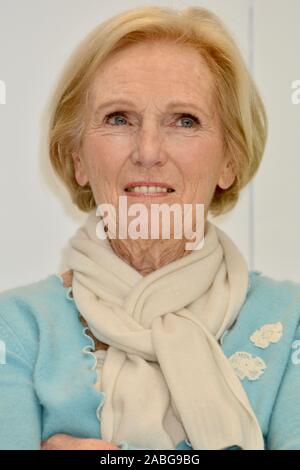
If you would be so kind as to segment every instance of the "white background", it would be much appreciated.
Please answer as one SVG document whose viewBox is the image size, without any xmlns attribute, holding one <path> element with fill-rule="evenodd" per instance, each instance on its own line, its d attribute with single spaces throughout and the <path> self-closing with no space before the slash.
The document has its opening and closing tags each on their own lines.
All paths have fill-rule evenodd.
<svg viewBox="0 0 300 470">
<path fill-rule="evenodd" d="M 63 251 L 77 227 L 84 222 L 86 215 L 71 204 L 68 193 L 54 175 L 48 161 L 46 140 L 45 107 L 65 61 L 81 39 L 100 22 L 124 10 L 145 4 L 168 6 L 182 9 L 186 6 L 205 6 L 218 14 L 233 34 L 253 74 L 266 106 L 270 127 L 267 148 L 259 171 L 252 184 L 245 189 L 236 208 L 228 215 L 213 219 L 236 243 L 247 259 L 249 267 L 277 279 L 290 279 L 300 282 L 300 222 L 298 218 L 300 161 L 300 105 L 292 104 L 292 82 L 300 79 L 300 0 L 224 0 L 162 1 L 148 2 L 128 0 L 112 0 L 108 2 L 96 0 L 0 0 L 0 79 L 6 83 L 6 103 L 0 105 L 0 291 L 39 280 L 63 269 Z"/>
</svg>

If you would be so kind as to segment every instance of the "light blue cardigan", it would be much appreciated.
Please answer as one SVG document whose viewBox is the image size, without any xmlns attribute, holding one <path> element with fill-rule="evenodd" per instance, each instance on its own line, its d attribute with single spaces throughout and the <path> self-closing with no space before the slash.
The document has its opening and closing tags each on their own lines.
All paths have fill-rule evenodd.
<svg viewBox="0 0 300 470">
<path fill-rule="evenodd" d="M 100 427 L 101 409 L 106 396 L 92 388 L 96 380 L 96 359 L 92 351 L 94 343 L 79 320 L 79 313 L 67 287 L 62 284 L 62 280 L 57 274 L 53 274 L 35 283 L 3 291 L 0 295 L 0 449 L 41 449 L 41 441 L 57 433 L 64 433 L 83 438 L 101 438 Z M 249 275 L 249 286 L 246 300 L 233 327 L 222 336 L 221 347 L 228 358 L 238 352 L 245 352 L 263 360 L 266 367 L 256 379 L 246 376 L 240 378 L 261 426 L 265 441 L 265 449 L 300 449 L 300 284 L 290 281 L 277 281 L 253 270 Z M 281 322 L 283 329 L 282 338 L 262 348 L 249 338 L 264 325 Z M 122 441 L 118 445 L 124 449 L 138 449 L 135 443 Z M 191 449 L 187 441 L 181 441 L 175 449 Z"/>
</svg>

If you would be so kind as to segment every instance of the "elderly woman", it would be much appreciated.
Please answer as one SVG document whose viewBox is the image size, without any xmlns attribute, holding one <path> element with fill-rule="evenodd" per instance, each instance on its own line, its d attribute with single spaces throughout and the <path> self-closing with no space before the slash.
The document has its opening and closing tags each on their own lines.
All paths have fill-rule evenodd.
<svg viewBox="0 0 300 470">
<path fill-rule="evenodd" d="M 89 215 L 68 243 L 66 272 L 52 275 L 35 283 L 1 292 L 0 301 L 0 338 L 6 348 L 6 362 L 0 366 L 0 448 L 8 449 L 300 449 L 300 371 L 297 367 L 300 361 L 300 286 L 292 281 L 277 281 L 256 271 L 249 272 L 244 258 L 230 238 L 207 218 L 209 212 L 213 215 L 223 214 L 234 207 L 241 191 L 256 173 L 264 151 L 267 132 L 267 120 L 262 100 L 233 39 L 217 16 L 202 8 L 190 8 L 180 11 L 155 7 L 144 7 L 124 12 L 98 26 L 76 50 L 65 70 L 56 91 L 50 129 L 50 155 L 53 166 L 67 187 L 76 206 Z M 139 203 L 150 212 L 154 204 L 196 207 L 203 206 L 203 235 L 194 250 L 186 249 L 187 235 L 164 237 L 160 228 L 158 237 L 114 236 L 110 227 L 99 216 L 97 208 L 104 204 L 116 209 L 119 221 L 124 212 L 120 205 L 120 197 L 126 198 L 128 215 L 134 204 Z"/>
</svg>

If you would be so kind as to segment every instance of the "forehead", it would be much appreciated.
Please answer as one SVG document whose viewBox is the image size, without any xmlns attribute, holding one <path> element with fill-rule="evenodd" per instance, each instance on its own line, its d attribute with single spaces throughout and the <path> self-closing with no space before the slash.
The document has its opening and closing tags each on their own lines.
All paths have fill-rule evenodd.
<svg viewBox="0 0 300 470">
<path fill-rule="evenodd" d="M 140 101 L 152 94 L 161 100 L 174 96 L 179 100 L 187 99 L 197 101 L 210 108 L 214 84 L 214 77 L 204 59 L 198 51 L 187 45 L 164 42 L 145 42 L 129 46 L 111 56 L 101 65 L 92 82 L 90 89 L 94 105 L 97 106 L 102 101 L 122 95 Z"/>
</svg>

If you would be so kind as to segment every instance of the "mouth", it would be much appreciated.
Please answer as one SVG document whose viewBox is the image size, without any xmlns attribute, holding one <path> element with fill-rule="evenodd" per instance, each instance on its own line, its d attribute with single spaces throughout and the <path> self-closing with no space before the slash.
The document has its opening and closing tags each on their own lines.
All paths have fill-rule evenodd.
<svg viewBox="0 0 300 470">
<path fill-rule="evenodd" d="M 169 193 L 175 192 L 175 189 L 170 186 L 170 185 L 166 183 L 152 182 L 135 182 L 127 184 L 124 188 L 125 193 L 126 192 L 128 196 L 135 196 L 139 197 L 143 196 L 152 197 L 160 197 L 169 195 Z"/>
</svg>

